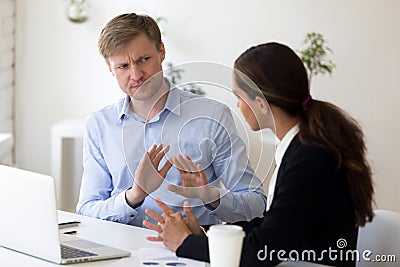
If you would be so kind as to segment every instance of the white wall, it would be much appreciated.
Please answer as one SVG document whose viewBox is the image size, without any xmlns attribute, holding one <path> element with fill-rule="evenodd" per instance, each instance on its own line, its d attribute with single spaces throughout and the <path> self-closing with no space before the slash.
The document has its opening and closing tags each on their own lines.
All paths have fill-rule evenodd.
<svg viewBox="0 0 400 267">
<path fill-rule="evenodd" d="M 166 37 L 167 61 L 182 63 L 196 60 L 209 61 L 230 65 L 238 55 L 251 45 L 274 40 L 285 43 L 296 49 L 301 49 L 305 32 L 318 31 L 324 34 L 334 52 L 333 59 L 337 67 L 332 77 L 317 77 L 313 82 L 312 93 L 314 97 L 330 101 L 345 109 L 360 122 L 365 132 L 369 152 L 368 156 L 373 167 L 378 207 L 400 211 L 400 172 L 398 168 L 400 145 L 398 139 L 400 128 L 398 121 L 400 93 L 399 87 L 400 79 L 398 63 L 400 59 L 400 2 L 396 0 L 355 0 L 351 1 L 291 0 L 250 0 L 245 2 L 238 0 L 223 1 L 203 0 L 155 0 L 129 1 L 89 0 L 91 8 L 88 22 L 79 25 L 70 23 L 65 16 L 65 0 L 17 0 L 16 121 L 16 160 L 20 167 L 44 173 L 50 173 L 50 126 L 67 118 L 84 117 L 92 111 L 112 102 L 121 95 L 97 50 L 96 42 L 99 32 L 106 22 L 114 16 L 123 12 L 135 12 L 167 17 L 168 21 L 165 25 Z"/>
</svg>

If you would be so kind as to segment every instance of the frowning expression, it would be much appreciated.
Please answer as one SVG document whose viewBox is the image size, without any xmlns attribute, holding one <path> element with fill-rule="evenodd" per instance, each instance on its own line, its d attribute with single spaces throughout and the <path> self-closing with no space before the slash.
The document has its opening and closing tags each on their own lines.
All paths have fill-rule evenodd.
<svg viewBox="0 0 400 267">
<path fill-rule="evenodd" d="M 118 54 L 108 57 L 107 59 L 110 71 L 116 78 L 119 85 L 123 92 L 135 99 L 140 100 L 144 100 L 150 98 L 157 93 L 161 86 L 163 80 L 162 69 L 162 63 L 165 57 L 165 49 L 163 43 L 158 50 L 154 42 L 144 34 L 139 34 L 128 43 L 125 48 L 121 50 Z"/>
</svg>

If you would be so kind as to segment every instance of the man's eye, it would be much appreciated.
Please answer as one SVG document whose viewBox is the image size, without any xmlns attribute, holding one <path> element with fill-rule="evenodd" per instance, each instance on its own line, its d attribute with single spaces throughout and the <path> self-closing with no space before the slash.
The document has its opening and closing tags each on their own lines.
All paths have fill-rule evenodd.
<svg viewBox="0 0 400 267">
<path fill-rule="evenodd" d="M 144 57 L 138 62 L 141 63 L 148 61 L 150 58 L 150 56 L 146 57 Z"/>
<path fill-rule="evenodd" d="M 127 64 L 122 64 L 117 67 L 120 69 L 124 69 L 128 68 L 129 65 Z"/>
</svg>

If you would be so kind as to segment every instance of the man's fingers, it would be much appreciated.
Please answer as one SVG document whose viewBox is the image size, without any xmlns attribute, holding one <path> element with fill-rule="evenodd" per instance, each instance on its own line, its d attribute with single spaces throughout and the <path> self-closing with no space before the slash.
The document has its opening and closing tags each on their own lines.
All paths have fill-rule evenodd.
<svg viewBox="0 0 400 267">
<path fill-rule="evenodd" d="M 208 182 L 208 180 L 206 176 L 205 172 L 200 164 L 197 164 L 196 166 L 200 176 L 203 182 L 204 180 L 207 184 Z"/>
<path fill-rule="evenodd" d="M 163 144 L 158 144 L 160 145 L 153 144 L 153 145 L 148 152 L 151 160 L 153 161 L 157 155 L 163 148 Z"/>
<path fill-rule="evenodd" d="M 174 185 L 171 184 L 167 186 L 167 189 L 170 191 L 188 198 L 197 198 L 199 194 L 198 193 L 198 188 L 196 187 L 186 187 Z"/>
<path fill-rule="evenodd" d="M 172 185 L 174 184 L 169 184 L 167 187 L 168 190 L 177 194 L 182 195 L 183 193 L 183 188 L 182 186 Z"/>
<path fill-rule="evenodd" d="M 153 160 L 153 162 L 154 166 L 158 167 L 161 160 L 169 150 L 170 148 L 170 146 L 168 145 L 162 149 L 158 150 L 160 151 L 157 151 Z M 161 147 L 162 148 L 162 145 L 160 145 Z"/>
<path fill-rule="evenodd" d="M 147 151 L 147 153 L 150 159 L 154 158 L 153 157 L 153 155 L 157 148 L 157 145 L 155 144 L 153 144 L 151 148 Z"/>
<path fill-rule="evenodd" d="M 182 171 L 187 172 L 192 172 L 190 167 L 187 162 L 188 160 L 184 158 L 180 153 L 177 157 L 178 162 L 179 161 L 182 168 Z"/>
<path fill-rule="evenodd" d="M 172 164 L 167 158 L 167 160 L 164 165 L 159 172 L 161 176 L 165 178 L 168 172 L 172 166 Z"/>
<path fill-rule="evenodd" d="M 178 189 L 177 188 L 178 186 L 172 184 L 168 184 L 170 185 L 167 185 L 167 189 L 172 192 L 177 193 Z"/>
<path fill-rule="evenodd" d="M 171 158 L 173 164 L 177 169 L 178 171 L 181 175 L 185 173 L 184 168 L 184 166 L 183 166 L 178 158 L 178 157 L 175 156 Z"/>
<path fill-rule="evenodd" d="M 197 172 L 197 170 L 196 165 L 192 162 L 188 156 L 187 155 L 184 159 L 186 163 L 186 164 L 192 173 Z"/>
<path fill-rule="evenodd" d="M 185 188 L 184 190 L 184 187 L 170 184 L 170 185 L 167 186 L 167 188 L 168 190 L 177 194 L 180 195 L 187 197 L 193 197 L 189 195 L 188 194 L 188 189 L 190 188 Z"/>
</svg>

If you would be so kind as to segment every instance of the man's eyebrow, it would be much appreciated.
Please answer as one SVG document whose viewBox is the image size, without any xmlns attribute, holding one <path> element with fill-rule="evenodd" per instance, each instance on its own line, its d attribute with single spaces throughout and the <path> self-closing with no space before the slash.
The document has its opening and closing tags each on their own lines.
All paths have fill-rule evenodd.
<svg viewBox="0 0 400 267">
<path fill-rule="evenodd" d="M 146 54 L 142 56 L 141 56 L 132 62 L 136 63 L 139 62 L 145 58 L 146 58 L 151 56 Z"/>
</svg>

